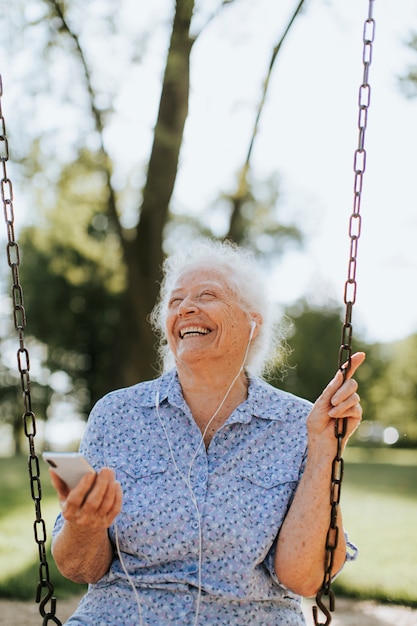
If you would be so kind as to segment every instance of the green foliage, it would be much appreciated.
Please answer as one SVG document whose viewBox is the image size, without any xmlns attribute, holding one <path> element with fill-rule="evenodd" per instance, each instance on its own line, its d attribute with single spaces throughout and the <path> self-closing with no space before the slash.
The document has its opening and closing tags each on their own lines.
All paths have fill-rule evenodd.
<svg viewBox="0 0 417 626">
<path fill-rule="evenodd" d="M 242 172 L 234 194 L 225 194 L 215 203 L 214 210 L 219 209 L 225 214 L 231 213 L 226 238 L 231 239 L 240 245 L 254 250 L 258 256 L 270 259 L 281 255 L 287 246 L 301 245 L 303 241 L 303 232 L 295 223 L 284 224 L 279 218 L 280 200 L 280 179 L 275 175 L 271 176 L 264 180 L 255 180 L 248 167 Z"/>
<path fill-rule="evenodd" d="M 119 293 L 124 290 L 126 281 L 119 236 L 116 227 L 111 221 L 108 208 L 109 192 L 102 162 L 103 155 L 82 149 L 74 162 L 64 167 L 61 171 L 53 193 L 44 189 L 38 191 L 39 220 L 40 226 L 31 229 L 22 244 L 29 243 L 50 257 L 49 262 L 51 272 L 64 278 L 67 282 L 75 287 L 84 286 L 93 283 L 101 284 L 109 293 Z"/>
<path fill-rule="evenodd" d="M 378 425 L 382 428 L 392 427 L 396 428 L 399 434 L 399 439 L 396 445 L 402 447 L 416 447 L 417 443 L 417 369 L 415 361 L 415 351 L 417 347 L 417 335 L 413 335 L 401 341 L 388 344 L 376 344 L 364 347 L 368 357 L 359 370 L 356 377 L 358 381 L 362 404 L 364 409 L 364 419 Z M 372 441 L 368 445 L 375 445 Z M 362 432 L 360 428 L 358 435 Z"/>
<path fill-rule="evenodd" d="M 417 335 L 413 335 L 402 341 L 389 344 L 367 344 L 359 337 L 354 336 L 352 351 L 360 350 L 366 352 L 366 360 L 354 376 L 358 382 L 364 421 L 378 423 L 382 430 L 387 427 L 396 427 L 400 436 L 397 446 L 412 447 L 417 445 L 417 365 L 415 357 L 417 346 Z M 319 308 L 312 306 L 303 299 L 286 312 L 292 322 L 292 331 L 287 340 L 291 351 L 284 376 L 277 370 L 268 378 L 271 383 L 296 395 L 315 401 L 334 374 L 338 365 L 338 353 L 341 340 L 342 317 L 340 309 L 331 305 Z M 361 443 L 359 429 L 357 443 Z M 375 445 L 375 440 L 369 445 Z"/>
<path fill-rule="evenodd" d="M 408 70 L 407 74 L 400 77 L 399 81 L 405 95 L 410 98 L 415 98 L 417 95 L 417 64 L 413 64 Z M 409 47 L 417 53 L 417 34 L 413 33 L 408 43 Z"/>
<path fill-rule="evenodd" d="M 196 217 L 183 214 L 172 214 L 165 233 L 165 249 L 169 251 L 177 249 L 179 239 L 186 245 L 188 241 L 201 237 L 233 240 L 238 245 L 251 249 L 261 259 L 268 263 L 280 256 L 290 247 L 302 246 L 304 239 L 303 231 L 295 222 L 284 223 L 280 214 L 280 180 L 275 175 L 262 180 L 256 180 L 249 174 L 242 190 L 239 186 L 234 194 L 223 194 L 214 200 L 206 212 Z"/>
<path fill-rule="evenodd" d="M 47 345 L 47 365 L 50 370 L 65 370 L 74 381 L 74 392 L 88 402 L 80 408 L 88 409 L 90 401 L 85 393 L 86 387 L 94 400 L 108 390 L 115 362 L 114 351 L 122 307 L 122 298 L 125 287 L 125 275 L 119 240 L 109 224 L 106 212 L 106 191 L 101 172 L 92 154 L 83 152 L 76 163 L 64 169 L 58 184 L 59 193 L 53 206 L 45 209 L 42 227 L 28 227 L 21 234 L 22 257 L 21 276 L 28 313 L 28 331 Z"/>
<path fill-rule="evenodd" d="M 19 395 L 18 391 L 20 384 L 20 382 L 17 376 L 17 365 L 16 368 L 16 372 L 12 372 L 9 368 L 0 369 L 0 387 L 1 423 L 11 424 L 15 432 L 20 429 L 21 417 L 19 413 L 16 410 Z"/>
<path fill-rule="evenodd" d="M 338 364 L 338 356 L 342 323 L 340 309 L 333 306 L 318 308 L 310 305 L 305 300 L 301 300 L 285 312 L 292 322 L 292 331 L 287 340 L 291 353 L 288 359 L 287 370 L 284 378 L 281 382 L 277 375 L 272 379 L 273 383 L 290 392 L 314 402 L 334 375 Z"/>
<path fill-rule="evenodd" d="M 417 365 L 415 356 L 417 348 L 417 333 L 404 340 L 385 346 L 382 351 L 385 358 L 384 362 L 385 366 L 383 375 L 383 379 L 379 385 L 375 385 L 373 389 L 377 413 L 377 419 L 386 425 L 394 425 L 399 431 L 404 444 L 407 439 L 417 442 Z"/>
</svg>

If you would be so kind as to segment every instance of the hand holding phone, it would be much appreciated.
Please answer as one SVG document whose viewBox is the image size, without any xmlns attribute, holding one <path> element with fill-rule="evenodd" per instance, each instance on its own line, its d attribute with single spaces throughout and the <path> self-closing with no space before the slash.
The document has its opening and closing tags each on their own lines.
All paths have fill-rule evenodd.
<svg viewBox="0 0 417 626">
<path fill-rule="evenodd" d="M 85 474 L 90 473 L 95 473 L 95 471 L 84 457 L 80 453 L 57 452 L 44 452 L 42 456 L 45 461 L 53 470 L 67 485 L 69 489 L 74 488 Z"/>
<path fill-rule="evenodd" d="M 74 528 L 79 528 L 93 530 L 107 530 L 121 510 L 123 497 L 121 485 L 115 478 L 114 470 L 108 467 L 102 467 L 99 472 L 95 472 L 88 462 L 82 455 L 75 453 L 63 453 L 45 452 L 42 457 L 62 482 L 58 482 L 57 476 L 52 476 L 52 483 L 58 495 L 62 513 L 66 521 L 73 523 Z M 92 474 L 92 478 L 85 481 L 86 484 L 78 489 L 74 489 L 86 474 Z"/>
</svg>

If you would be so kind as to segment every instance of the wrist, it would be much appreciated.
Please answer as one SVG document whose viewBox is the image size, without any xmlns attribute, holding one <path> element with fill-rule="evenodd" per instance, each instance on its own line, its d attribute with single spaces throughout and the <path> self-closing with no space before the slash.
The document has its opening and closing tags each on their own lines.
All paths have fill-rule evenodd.
<svg viewBox="0 0 417 626">
<path fill-rule="evenodd" d="M 337 452 L 336 441 L 334 447 L 326 446 L 309 446 L 307 451 L 306 470 L 311 468 L 316 472 L 320 471 L 321 473 L 330 474 L 332 470 L 332 465 Z"/>
</svg>

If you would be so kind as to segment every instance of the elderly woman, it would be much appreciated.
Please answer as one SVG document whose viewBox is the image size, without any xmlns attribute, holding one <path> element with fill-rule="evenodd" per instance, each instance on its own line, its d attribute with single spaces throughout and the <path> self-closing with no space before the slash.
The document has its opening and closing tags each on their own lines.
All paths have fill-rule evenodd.
<svg viewBox="0 0 417 626">
<path fill-rule="evenodd" d="M 299 597 L 315 595 L 323 580 L 324 546 L 330 518 L 329 491 L 333 459 L 335 455 L 334 418 L 347 418 L 346 442 L 362 418 L 356 383 L 350 377 L 365 358 L 361 352 L 353 356 L 348 378 L 338 372 L 314 405 L 270 386 L 258 376 L 272 342 L 272 324 L 261 274 L 247 254 L 231 245 L 202 243 L 192 247 L 186 255 L 168 259 L 159 303 L 152 316 L 157 331 L 162 335 L 165 372 L 160 378 L 107 394 L 93 409 L 80 450 L 98 472 L 85 476 L 72 491 L 52 472 L 52 478 L 63 509 L 54 528 L 53 554 L 58 567 L 67 578 L 91 585 L 68 625 L 213 626 L 301 626 L 304 622 Z M 340 532 L 333 565 L 336 573 L 350 557 L 344 532 Z M 337 521 L 342 530 L 341 514 Z"/>
</svg>

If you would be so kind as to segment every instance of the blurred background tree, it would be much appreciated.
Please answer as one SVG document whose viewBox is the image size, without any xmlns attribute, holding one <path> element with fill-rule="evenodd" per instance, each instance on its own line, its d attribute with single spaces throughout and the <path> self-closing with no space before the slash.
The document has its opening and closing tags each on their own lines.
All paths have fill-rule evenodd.
<svg viewBox="0 0 417 626">
<path fill-rule="evenodd" d="M 380 444 L 383 440 L 384 429 L 395 428 L 398 433 L 398 445 L 405 447 L 414 447 L 417 442 L 417 366 L 415 356 L 417 345 L 417 335 L 413 335 L 401 341 L 388 344 L 368 344 L 356 334 L 353 343 L 353 350 L 363 351 L 367 354 L 366 360 L 355 376 L 359 384 L 361 400 L 364 412 L 364 421 L 357 434 L 356 443 L 368 442 L 373 445 Z M 272 373 L 270 382 L 290 392 L 308 399 L 314 403 L 337 369 L 338 357 L 335 346 L 340 345 L 343 310 L 336 305 L 320 306 L 312 304 L 307 299 L 302 299 L 286 310 L 287 318 L 290 322 L 287 338 L 289 353 L 284 371 L 280 369 Z"/>
<path fill-rule="evenodd" d="M 179 0 L 174 3 L 158 110 L 149 161 L 131 173 L 131 181 L 143 178 L 143 187 L 128 182 L 124 188 L 118 185 L 115 165 L 106 147 L 106 136 L 114 113 L 111 104 L 117 95 L 103 77 L 99 59 L 92 55 L 87 42 L 99 25 L 86 21 L 82 2 L 32 1 L 32 11 L 25 14 L 37 16 L 20 25 L 23 34 L 41 42 L 46 40 L 47 55 L 40 61 L 49 83 L 33 86 L 38 91 L 46 91 L 62 58 L 72 66 L 71 86 L 76 87 L 61 94 L 65 106 L 75 107 L 80 128 L 88 129 L 87 137 L 82 133 L 71 139 L 73 156 L 65 161 L 49 136 L 35 137 L 29 153 L 21 159 L 25 176 L 32 179 L 36 192 L 36 205 L 43 218 L 21 232 L 21 242 L 24 261 L 21 272 L 26 304 L 31 316 L 31 332 L 48 347 L 47 365 L 52 371 L 63 369 L 75 382 L 83 380 L 91 395 L 85 410 L 100 396 L 110 389 L 155 376 L 157 368 L 154 338 L 147 320 L 157 297 L 164 253 L 170 241 L 192 235 L 215 236 L 209 227 L 190 217 L 176 220 L 170 209 L 188 108 L 190 54 L 205 25 L 217 18 L 226 3 L 219 3 L 215 12 L 207 17 L 199 32 L 191 34 L 191 22 L 195 8 L 193 0 Z M 249 155 L 238 185 L 238 193 L 221 198 L 212 211 L 222 211 L 226 218 L 224 236 L 259 250 L 270 239 L 269 253 L 281 254 L 287 242 L 301 242 L 301 231 L 297 226 L 280 224 L 276 216 L 279 191 L 276 180 L 251 183 Z M 116 46 L 121 35 L 111 17 L 120 7 L 120 2 L 108 0 L 101 18 L 101 37 L 107 37 L 107 46 Z M 131 62 L 139 59 L 146 34 L 138 31 L 137 42 L 131 42 Z M 55 154 L 61 162 L 50 161 Z M 293 16 L 301 9 L 302 1 Z"/>
<path fill-rule="evenodd" d="M 21 271 L 33 342 L 42 354 L 42 371 L 33 373 L 34 389 L 44 415 L 57 394 L 51 374 L 64 372 L 70 381 L 69 392 L 79 412 L 85 414 L 96 399 L 108 390 L 155 376 L 158 370 L 153 337 L 147 319 L 156 299 L 163 255 L 195 236 L 226 237 L 254 249 L 267 265 L 293 246 L 303 245 L 303 231 L 299 221 L 283 221 L 280 211 L 281 182 L 277 173 L 261 181 L 253 176 L 250 159 L 270 73 L 285 33 L 271 52 L 271 66 L 266 70 L 246 154 L 242 154 L 242 166 L 236 177 L 235 192 L 223 193 L 198 216 L 179 212 L 170 205 L 179 165 L 190 96 L 190 58 L 195 44 L 212 21 L 220 19 L 237 1 L 210 3 L 185 0 L 172 1 L 170 12 L 154 23 L 132 23 L 129 32 L 122 30 L 118 19 L 124 3 L 120 0 L 85 3 L 81 0 L 16 0 L 8 10 L 9 24 L 13 25 L 10 49 L 29 48 L 34 64 L 26 68 L 26 97 L 21 109 L 28 114 L 12 140 L 20 185 L 37 209 L 19 235 L 23 261 Z M 293 322 L 293 335 L 287 339 L 291 348 L 286 377 L 277 371 L 271 376 L 272 382 L 313 401 L 335 371 L 340 340 L 341 310 L 330 303 L 314 306 L 304 299 L 286 311 Z M 364 346 L 355 333 L 356 347 L 367 350 L 368 358 L 359 375 L 366 419 L 401 425 L 412 440 L 417 422 L 414 368 L 402 369 L 401 360 L 407 363 L 414 337 L 394 346 Z M 154 127 L 147 159 L 133 158 L 131 167 L 123 171 L 114 147 L 115 124 L 120 87 L 130 66 L 140 67 L 150 50 L 152 35 L 158 28 L 161 35 L 154 92 L 143 93 L 142 107 L 154 106 Z M 13 374 L 5 370 L 2 411 L 7 416 L 14 403 Z M 304 3 L 296 3 L 286 27 L 291 28 Z M 130 136 L 129 157 L 138 149 L 136 136 Z M 36 109 L 36 123 L 31 126 L 31 112 Z M 411 70 L 408 79 L 415 80 Z"/>
</svg>

